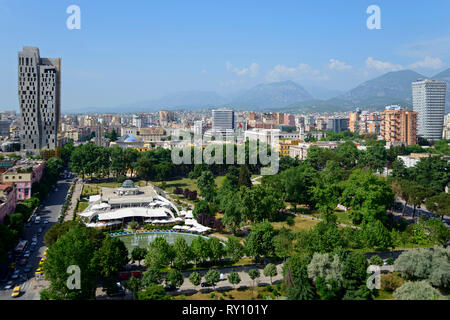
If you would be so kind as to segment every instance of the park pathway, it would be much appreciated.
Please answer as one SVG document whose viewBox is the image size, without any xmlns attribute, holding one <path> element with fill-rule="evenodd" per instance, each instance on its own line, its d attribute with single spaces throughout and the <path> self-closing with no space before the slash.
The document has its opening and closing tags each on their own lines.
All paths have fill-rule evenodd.
<svg viewBox="0 0 450 320">
<path fill-rule="evenodd" d="M 77 202 L 80 198 L 83 187 L 83 182 L 77 179 L 72 196 L 72 198 L 66 212 L 66 214 L 64 218 L 64 221 L 72 221 L 73 219 L 73 215 Z"/>
</svg>

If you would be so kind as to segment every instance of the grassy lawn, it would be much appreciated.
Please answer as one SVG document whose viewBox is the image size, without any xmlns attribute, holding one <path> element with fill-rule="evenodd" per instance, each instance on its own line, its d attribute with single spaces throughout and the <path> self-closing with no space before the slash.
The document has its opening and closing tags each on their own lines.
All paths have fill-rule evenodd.
<svg viewBox="0 0 450 320">
<path fill-rule="evenodd" d="M 283 226 L 293 232 L 297 232 L 305 230 L 308 230 L 314 227 L 318 222 L 318 221 L 298 216 L 294 218 L 294 224 L 293 226 L 289 226 L 286 221 L 280 222 L 272 222 L 274 229 L 278 230 L 282 228 Z"/>
<path fill-rule="evenodd" d="M 274 299 L 275 295 L 267 290 L 266 287 L 257 287 L 253 288 L 238 289 L 234 289 L 226 291 L 214 291 L 206 293 L 197 292 L 197 293 L 190 295 L 181 295 L 174 298 L 174 299 L 179 300 L 264 300 L 266 296 L 270 296 Z"/>
<path fill-rule="evenodd" d="M 180 179 L 164 181 L 166 182 L 166 186 L 165 191 L 171 193 L 173 193 L 174 189 L 178 187 L 185 189 L 187 188 L 192 191 L 196 191 L 199 192 L 197 185 L 197 179 L 183 178 Z M 217 187 L 220 187 L 225 176 L 217 176 L 215 179 L 215 183 Z M 150 181 L 150 183 L 159 186 L 161 185 L 161 181 Z"/>
<path fill-rule="evenodd" d="M 337 217 L 337 222 L 343 224 L 350 225 L 354 225 L 350 217 L 350 214 L 347 212 L 339 210 L 335 210 L 334 213 Z M 311 213 L 303 213 L 305 214 L 313 216 L 317 218 L 321 218 L 322 214 L 320 212 L 316 211 L 315 211 Z"/>
<path fill-rule="evenodd" d="M 393 294 L 392 292 L 384 290 L 385 289 L 381 289 L 380 288 L 378 297 L 375 298 L 375 300 L 392 300 L 394 299 Z"/>
<path fill-rule="evenodd" d="M 81 198 L 86 197 L 88 197 L 92 195 L 96 195 L 100 193 L 100 189 L 96 185 L 92 185 L 86 184 L 83 187 L 82 193 L 81 194 Z"/>
<path fill-rule="evenodd" d="M 78 209 L 77 212 L 82 212 L 87 208 L 89 203 L 86 201 L 80 201 L 78 205 Z"/>
</svg>

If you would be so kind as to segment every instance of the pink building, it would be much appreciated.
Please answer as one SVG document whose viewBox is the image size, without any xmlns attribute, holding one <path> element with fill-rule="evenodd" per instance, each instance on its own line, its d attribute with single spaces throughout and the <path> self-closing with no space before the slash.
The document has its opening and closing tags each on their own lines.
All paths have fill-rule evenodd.
<svg viewBox="0 0 450 320">
<path fill-rule="evenodd" d="M 4 218 L 6 215 L 14 212 L 16 207 L 17 201 L 17 189 L 14 184 L 10 183 L 3 183 L 1 184 L 0 185 L 0 224 L 3 224 L 4 220 Z"/>
<path fill-rule="evenodd" d="M 15 166 L 2 174 L 2 183 L 15 183 L 17 190 L 17 200 L 22 201 L 31 197 L 32 185 L 34 182 L 38 182 L 41 180 L 45 166 L 45 160 L 39 160 L 25 159 L 17 162 Z"/>
<path fill-rule="evenodd" d="M 287 125 L 291 126 L 295 126 L 295 119 L 294 115 L 290 114 L 284 114 L 284 124 Z"/>
</svg>

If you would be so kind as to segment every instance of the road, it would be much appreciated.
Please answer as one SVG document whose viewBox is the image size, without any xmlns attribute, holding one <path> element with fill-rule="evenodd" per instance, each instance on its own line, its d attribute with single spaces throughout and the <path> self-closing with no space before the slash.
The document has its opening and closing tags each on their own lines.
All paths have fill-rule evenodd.
<svg viewBox="0 0 450 320">
<path fill-rule="evenodd" d="M 42 202 L 43 208 L 35 213 L 41 217 L 41 224 L 32 223 L 31 227 L 25 227 L 23 237 L 31 243 L 32 236 L 37 234 L 37 230 L 41 227 L 43 231 L 38 239 L 35 251 L 31 253 L 31 255 L 28 261 L 31 267 L 31 271 L 27 275 L 29 280 L 22 282 L 16 280 L 13 286 L 20 285 L 22 294 L 16 298 L 11 298 L 12 289 L 7 290 L 3 289 L 4 285 L 3 283 L 0 290 L 0 300 L 8 300 L 12 299 L 25 300 L 40 300 L 40 291 L 48 285 L 48 282 L 44 280 L 37 280 L 33 277 L 36 270 L 46 248 L 43 240 L 45 232 L 53 225 L 58 223 L 58 218 L 66 197 L 69 188 L 72 183 L 72 180 L 59 180 L 56 185 L 56 189 L 52 190 L 44 201 Z M 23 267 L 17 265 L 22 274 L 24 274 Z M 45 225 L 43 221 L 48 218 L 49 223 Z M 8 280 L 9 280 L 12 273 L 11 271 Z"/>
</svg>

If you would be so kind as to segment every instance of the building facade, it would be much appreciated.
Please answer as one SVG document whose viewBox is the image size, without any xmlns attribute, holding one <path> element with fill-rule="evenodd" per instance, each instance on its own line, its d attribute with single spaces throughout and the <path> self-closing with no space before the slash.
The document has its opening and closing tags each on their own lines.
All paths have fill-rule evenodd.
<svg viewBox="0 0 450 320">
<path fill-rule="evenodd" d="M 408 145 L 413 145 L 417 144 L 417 119 L 418 113 L 410 110 L 403 110 L 399 108 L 397 109 L 387 109 L 382 113 L 381 132 L 382 139 L 388 142 L 395 143 L 400 143 Z"/>
<path fill-rule="evenodd" d="M 58 141 L 57 137 L 60 123 L 60 96 L 61 62 L 61 58 L 41 58 L 39 54 L 39 49 L 35 47 L 23 47 L 23 51 L 18 53 L 18 95 L 21 114 L 21 128 L 20 132 L 21 148 L 25 151 L 29 151 L 36 154 L 41 149 L 55 149 L 58 145 Z"/>
<path fill-rule="evenodd" d="M 444 118 L 447 83 L 445 81 L 427 80 L 420 80 L 422 81 L 413 82 L 412 85 L 413 111 L 418 112 L 417 127 L 417 131 L 418 135 L 428 140 L 436 141 L 442 138 Z"/>
</svg>

